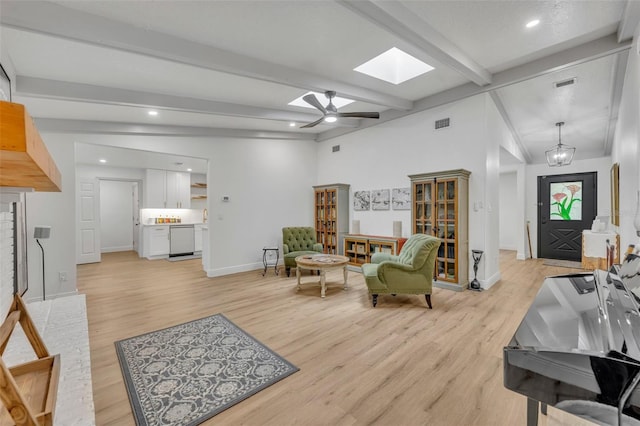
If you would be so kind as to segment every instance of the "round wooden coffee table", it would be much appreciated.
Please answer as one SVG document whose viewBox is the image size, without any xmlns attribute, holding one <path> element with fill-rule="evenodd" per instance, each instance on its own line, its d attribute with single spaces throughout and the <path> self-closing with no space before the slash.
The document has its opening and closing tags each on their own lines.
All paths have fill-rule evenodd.
<svg viewBox="0 0 640 426">
<path fill-rule="evenodd" d="M 320 254 L 318 255 L 303 255 L 295 258 L 296 264 L 297 290 L 300 290 L 301 280 L 300 282 L 301 269 L 314 270 L 318 270 L 320 274 L 321 296 L 323 298 L 325 297 L 326 287 L 326 281 L 325 274 L 327 270 L 339 268 L 343 268 L 344 280 L 344 290 L 347 290 L 347 276 L 348 278 L 347 264 L 350 258 L 340 255 Z"/>
</svg>

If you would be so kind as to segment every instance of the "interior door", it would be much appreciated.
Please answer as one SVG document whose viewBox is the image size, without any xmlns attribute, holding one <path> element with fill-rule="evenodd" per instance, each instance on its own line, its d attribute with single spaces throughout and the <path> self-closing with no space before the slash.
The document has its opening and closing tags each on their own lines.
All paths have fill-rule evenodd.
<svg viewBox="0 0 640 426">
<path fill-rule="evenodd" d="M 593 172 L 538 177 L 538 257 L 542 258 L 580 261 L 582 253 L 582 230 L 590 229 L 597 212 L 597 173 Z"/>
<path fill-rule="evenodd" d="M 101 262 L 99 193 L 99 183 L 98 179 L 78 179 L 76 187 L 77 192 L 76 200 L 77 222 L 76 249 L 76 260 L 77 264 Z"/>
<path fill-rule="evenodd" d="M 139 204 L 139 189 L 138 182 L 132 182 L 132 206 L 133 228 L 133 250 L 141 254 L 139 248 L 140 223 L 139 212 L 140 207 Z"/>
</svg>

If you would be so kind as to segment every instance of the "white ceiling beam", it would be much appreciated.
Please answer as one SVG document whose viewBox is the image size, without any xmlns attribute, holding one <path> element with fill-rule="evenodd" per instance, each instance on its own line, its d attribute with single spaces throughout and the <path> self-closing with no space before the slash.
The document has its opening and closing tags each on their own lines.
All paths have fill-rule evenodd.
<svg viewBox="0 0 640 426">
<path fill-rule="evenodd" d="M 405 99 L 335 80 L 316 74 L 308 70 L 301 70 L 254 58 L 154 31 L 148 30 L 48 2 L 34 1 L 14 2 L 3 2 L 0 23 L 5 26 L 22 30 L 50 35 L 62 38 L 134 53 L 169 61 L 285 85 L 320 92 L 335 90 L 340 96 L 356 100 L 401 110 L 410 110 L 414 103 Z"/>
<path fill-rule="evenodd" d="M 273 109 L 200 99 L 108 87 L 20 76 L 16 77 L 16 95 L 71 101 L 78 101 L 109 105 L 126 106 L 209 114 L 228 116 L 234 116 L 281 121 L 311 122 L 317 120 L 321 115 L 294 111 Z M 347 127 L 355 127 L 351 125 Z"/>
<path fill-rule="evenodd" d="M 567 49 L 563 51 L 493 74 L 493 83 L 480 87 L 473 83 L 468 83 L 415 101 L 415 108 L 411 112 L 395 111 L 386 111 L 382 113 L 380 119 L 376 121 L 370 120 L 363 120 L 360 129 L 370 127 L 405 116 L 457 101 L 541 76 L 550 73 L 555 72 L 604 57 L 626 51 L 631 47 L 632 41 L 618 42 L 616 34 L 611 34 L 599 39 Z M 343 135 L 354 131 L 343 129 L 332 129 L 319 134 L 318 141 L 322 141 Z"/>
<path fill-rule="evenodd" d="M 79 120 L 39 118 L 35 117 L 35 121 L 39 131 L 45 133 L 98 134 L 179 137 L 219 137 L 288 140 L 315 140 L 316 135 L 311 133 L 291 132 L 282 132 L 236 129 L 183 126 L 155 125 L 144 125 L 128 123 Z"/>
<path fill-rule="evenodd" d="M 640 1 L 636 0 L 627 0 L 621 20 L 618 27 L 618 42 L 629 40 L 633 37 L 635 30 L 640 22 Z"/>
<path fill-rule="evenodd" d="M 520 137 L 517 131 L 513 125 L 500 96 L 496 91 L 490 91 L 489 93 L 496 107 L 512 136 L 521 154 L 524 159 L 526 164 L 530 164 L 532 160 L 531 155 L 522 142 Z"/>
<path fill-rule="evenodd" d="M 337 0 L 338 3 L 362 17 L 394 34 L 428 56 L 451 68 L 476 84 L 481 86 L 491 83 L 492 79 L 491 73 L 477 63 L 457 46 L 451 42 L 415 13 L 398 1 L 359 1 Z"/>
<path fill-rule="evenodd" d="M 618 54 L 616 59 L 613 65 L 611 95 L 609 113 L 609 120 L 608 120 L 603 150 L 605 156 L 611 155 L 616 126 L 618 118 L 620 104 L 622 96 L 622 91 L 624 84 L 624 79 L 626 72 L 629 50 Z"/>
</svg>

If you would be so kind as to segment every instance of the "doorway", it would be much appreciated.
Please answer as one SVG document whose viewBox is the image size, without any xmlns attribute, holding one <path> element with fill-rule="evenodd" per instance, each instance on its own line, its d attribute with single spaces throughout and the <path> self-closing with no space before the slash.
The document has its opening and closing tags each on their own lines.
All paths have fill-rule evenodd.
<svg viewBox="0 0 640 426">
<path fill-rule="evenodd" d="M 101 253 L 136 250 L 138 239 L 138 190 L 138 181 L 100 179 L 100 240 L 101 244 L 100 249 Z"/>
<path fill-rule="evenodd" d="M 580 261 L 582 256 L 582 231 L 590 228 L 597 214 L 597 172 L 569 174 L 538 177 L 538 256 L 541 258 Z"/>
</svg>

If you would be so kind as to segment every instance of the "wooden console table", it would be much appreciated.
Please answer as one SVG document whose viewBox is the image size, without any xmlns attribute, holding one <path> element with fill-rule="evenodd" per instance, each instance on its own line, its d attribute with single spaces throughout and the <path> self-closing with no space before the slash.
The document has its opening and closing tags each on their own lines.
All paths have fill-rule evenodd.
<svg viewBox="0 0 640 426">
<path fill-rule="evenodd" d="M 347 234 L 344 239 L 344 255 L 350 259 L 348 265 L 360 267 L 362 264 L 371 262 L 371 257 L 374 253 L 379 252 L 388 253 L 396 256 L 400 251 L 407 239 L 403 238 L 357 234 Z"/>
</svg>

